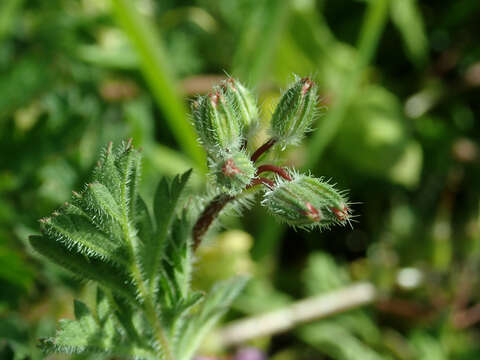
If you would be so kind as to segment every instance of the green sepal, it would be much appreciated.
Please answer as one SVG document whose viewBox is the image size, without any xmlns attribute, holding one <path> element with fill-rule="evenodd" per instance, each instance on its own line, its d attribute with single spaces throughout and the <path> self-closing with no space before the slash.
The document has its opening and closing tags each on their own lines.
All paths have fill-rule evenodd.
<svg viewBox="0 0 480 360">
<path fill-rule="evenodd" d="M 296 79 L 296 81 L 283 94 L 272 116 L 270 127 L 270 132 L 273 139 L 282 147 L 298 144 L 306 134 L 311 129 L 311 125 L 317 113 L 317 109 L 318 97 L 316 84 L 308 78 Z"/>
<path fill-rule="evenodd" d="M 215 178 L 215 183 L 221 191 L 229 194 L 230 195 L 235 195 L 244 190 L 246 186 L 250 183 L 255 176 L 256 168 L 246 153 L 242 151 L 239 151 L 232 154 L 225 154 L 224 157 L 218 160 L 212 160 L 210 166 Z"/>
<path fill-rule="evenodd" d="M 236 116 L 241 127 L 242 135 L 244 139 L 249 139 L 254 133 L 254 131 L 258 129 L 259 123 L 259 111 L 255 97 L 250 90 L 237 80 L 231 77 L 221 83 L 222 89 L 226 97 L 232 105 Z"/>
<path fill-rule="evenodd" d="M 202 144 L 206 150 L 209 157 L 215 158 L 219 153 L 224 152 L 230 153 L 239 150 L 243 141 L 242 134 L 242 128 L 238 120 L 234 107 L 228 98 L 225 96 L 220 88 L 216 88 L 213 92 L 194 101 L 192 105 L 192 111 L 195 128 Z"/>
</svg>

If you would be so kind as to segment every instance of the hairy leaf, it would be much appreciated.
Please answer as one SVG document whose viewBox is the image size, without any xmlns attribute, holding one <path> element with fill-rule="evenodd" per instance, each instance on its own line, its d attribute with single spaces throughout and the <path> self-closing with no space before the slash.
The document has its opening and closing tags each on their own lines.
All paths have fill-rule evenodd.
<svg viewBox="0 0 480 360">
<path fill-rule="evenodd" d="M 130 277 L 122 270 L 98 259 L 88 257 L 82 254 L 77 253 L 48 237 L 44 236 L 30 236 L 29 240 L 32 247 L 40 253 L 59 265 L 69 270 L 78 277 L 96 281 L 123 297 L 128 299 L 133 302 L 136 302 L 135 293 L 132 287 Z"/>
<path fill-rule="evenodd" d="M 166 178 L 162 179 L 157 188 L 154 199 L 154 216 L 156 224 L 155 236 L 144 238 L 143 264 L 145 276 L 151 282 L 152 288 L 154 285 L 154 277 L 158 272 L 165 249 L 168 232 L 175 216 L 175 212 L 179 198 L 191 174 L 191 169 L 179 177 L 178 174 L 170 183 Z"/>
<path fill-rule="evenodd" d="M 98 353 L 117 354 L 123 356 L 128 356 L 140 359 L 154 359 L 151 349 L 139 347 L 129 342 L 117 329 L 118 327 L 113 317 L 109 317 L 103 322 L 98 321 L 85 304 L 75 299 L 74 306 L 74 311 L 76 320 L 61 320 L 60 325 L 60 329 L 56 334 L 55 338 L 43 339 L 41 345 L 45 352 L 62 352 L 70 354 L 83 354 Z"/>
</svg>

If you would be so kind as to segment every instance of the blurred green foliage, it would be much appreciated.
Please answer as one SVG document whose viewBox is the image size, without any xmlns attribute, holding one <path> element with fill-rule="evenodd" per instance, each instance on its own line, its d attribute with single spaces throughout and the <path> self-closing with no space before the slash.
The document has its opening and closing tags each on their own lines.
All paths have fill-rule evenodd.
<svg viewBox="0 0 480 360">
<path fill-rule="evenodd" d="M 313 76 L 319 86 L 326 109 L 304 147 L 273 155 L 337 180 L 342 188 L 350 188 L 358 221 L 353 230 L 341 229 L 326 233 L 295 233 L 269 220 L 259 208 L 247 214 L 243 222 L 225 217 L 225 227 L 244 229 L 254 242 L 230 233 L 211 240 L 213 249 L 206 249 L 198 265 L 205 277 L 194 281 L 202 288 L 226 274 L 249 271 L 256 275 L 231 317 L 256 314 L 360 280 L 372 282 L 383 294 L 380 302 L 303 326 L 290 333 L 256 341 L 275 359 L 479 359 L 478 273 L 480 266 L 480 156 L 479 147 L 480 43 L 478 39 L 480 3 L 476 0 L 372 0 L 364 1 L 342 0 L 134 0 L 2 0 L 0 10 L 0 359 L 42 359 L 35 346 L 37 337 L 52 335 L 56 318 L 72 316 L 71 293 L 88 298 L 90 289 L 33 254 L 26 243 L 27 236 L 38 231 L 37 220 L 70 197 L 70 191 L 84 183 L 102 146 L 133 136 L 135 145 L 144 148 L 142 194 L 151 197 L 156 179 L 195 167 L 194 187 L 203 190 L 203 154 L 189 123 L 188 99 L 207 90 L 227 72 L 258 88 L 265 119 L 293 74 Z"/>
</svg>

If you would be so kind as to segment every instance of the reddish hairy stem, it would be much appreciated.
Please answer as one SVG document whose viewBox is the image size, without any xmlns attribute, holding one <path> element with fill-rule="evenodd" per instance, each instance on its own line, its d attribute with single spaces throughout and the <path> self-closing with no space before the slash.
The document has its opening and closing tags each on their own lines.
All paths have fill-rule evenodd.
<svg viewBox="0 0 480 360">
<path fill-rule="evenodd" d="M 265 164 L 267 165 L 262 165 L 257 168 L 257 170 L 256 174 L 258 175 L 262 173 L 263 172 L 273 172 L 277 174 L 283 178 L 288 181 L 289 181 L 293 180 L 286 170 L 280 167 L 273 165 Z"/>
<path fill-rule="evenodd" d="M 235 199 L 235 196 L 228 195 L 224 194 L 220 194 L 215 197 L 206 207 L 201 214 L 194 226 L 192 231 L 193 237 L 193 249 L 194 251 L 198 248 L 201 243 L 203 237 L 215 219 L 219 214 L 224 207 L 231 201 Z M 268 186 L 269 188 L 273 188 L 275 184 L 272 180 L 265 178 L 259 177 L 261 178 L 254 178 L 251 182 L 245 189 L 249 189 L 254 186 L 262 184 Z"/>
<path fill-rule="evenodd" d="M 201 243 L 203 237 L 214 220 L 218 215 L 223 208 L 227 205 L 227 203 L 234 199 L 234 197 L 229 195 L 221 194 L 213 199 L 207 206 L 204 210 L 195 224 L 193 230 L 193 250 L 195 251 Z"/>
<path fill-rule="evenodd" d="M 252 162 L 256 162 L 260 156 L 271 148 L 276 142 L 276 140 L 272 138 L 265 143 L 261 146 L 252 154 L 251 159 Z"/>
<path fill-rule="evenodd" d="M 275 185 L 273 181 L 269 179 L 260 177 L 261 178 L 256 178 L 252 180 L 250 184 L 245 188 L 248 189 L 249 189 L 254 186 L 262 184 L 268 186 L 269 188 L 273 188 Z"/>
</svg>

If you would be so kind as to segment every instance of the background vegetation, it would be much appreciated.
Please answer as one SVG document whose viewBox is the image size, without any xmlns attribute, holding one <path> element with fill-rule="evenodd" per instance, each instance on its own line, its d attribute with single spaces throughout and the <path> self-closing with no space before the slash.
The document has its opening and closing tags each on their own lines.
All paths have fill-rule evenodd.
<svg viewBox="0 0 480 360">
<path fill-rule="evenodd" d="M 215 280 L 245 271 L 255 276 L 225 321 L 251 316 L 289 305 L 304 298 L 365 282 L 374 286 L 376 295 L 366 306 L 300 325 L 282 334 L 257 338 L 248 343 L 263 350 L 272 359 L 479 359 L 480 351 L 478 271 L 480 264 L 479 164 L 480 62 L 480 3 L 476 0 L 368 0 L 227 0 L 2 0 L 0 6 L 0 359 L 42 359 L 35 345 L 37 338 L 53 334 L 58 317 L 72 317 L 72 298 L 92 299 L 92 290 L 35 254 L 27 245 L 27 236 L 38 232 L 38 220 L 69 198 L 71 191 L 84 183 L 105 143 L 132 137 L 144 154 L 142 192 L 147 199 L 161 176 L 175 174 L 192 167 L 196 170 L 195 191 L 204 189 L 205 157 L 189 123 L 188 100 L 229 73 L 257 89 L 263 113 L 267 115 L 294 74 L 311 75 L 320 86 L 326 110 L 305 144 L 281 156 L 288 162 L 336 180 L 341 188 L 349 188 L 357 221 L 353 229 L 343 228 L 324 233 L 287 231 L 256 207 L 241 220 L 225 218 L 225 227 L 236 231 L 222 232 L 200 252 L 195 285 L 206 289 Z M 225 356 L 235 351 L 212 338 L 203 353 Z"/>
</svg>

